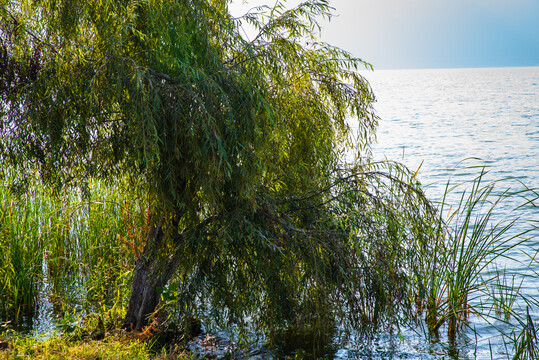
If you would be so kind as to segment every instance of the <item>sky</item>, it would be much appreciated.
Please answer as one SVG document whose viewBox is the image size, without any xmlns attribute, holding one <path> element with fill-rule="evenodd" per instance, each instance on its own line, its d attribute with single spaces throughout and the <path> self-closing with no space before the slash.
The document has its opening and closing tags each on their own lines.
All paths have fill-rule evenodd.
<svg viewBox="0 0 539 360">
<path fill-rule="evenodd" d="M 322 22 L 323 28 L 320 39 L 344 49 L 370 63 L 377 69 L 444 68 L 539 66 L 539 0 L 330 0 L 330 5 L 335 8 L 333 12 L 335 16 L 328 22 Z M 231 12 L 235 15 L 245 12 L 255 4 L 273 4 L 276 0 L 251 0 L 246 3 L 241 0 L 234 0 L 230 7 Z M 286 3 L 293 6 L 300 1 L 291 0 Z"/>
</svg>

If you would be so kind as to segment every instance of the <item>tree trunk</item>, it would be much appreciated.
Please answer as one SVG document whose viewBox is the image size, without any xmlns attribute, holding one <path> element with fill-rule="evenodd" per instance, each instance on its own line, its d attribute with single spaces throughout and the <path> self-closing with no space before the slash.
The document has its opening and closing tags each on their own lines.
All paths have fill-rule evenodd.
<svg viewBox="0 0 539 360">
<path fill-rule="evenodd" d="M 178 260 L 174 256 L 170 257 L 164 255 L 161 248 L 163 245 L 163 232 L 160 225 L 151 229 L 141 257 L 136 261 L 135 266 L 131 293 L 127 311 L 123 325 L 125 329 L 132 330 L 142 330 L 148 323 L 149 318 L 155 311 L 160 300 L 160 295 L 157 291 L 158 287 L 164 287 L 168 282 L 176 270 L 178 265 Z"/>
<path fill-rule="evenodd" d="M 165 251 L 166 245 L 165 236 L 162 229 L 163 222 L 151 228 L 148 234 L 147 240 L 142 254 L 136 262 L 135 266 L 131 293 L 127 312 L 123 325 L 126 330 L 142 330 L 148 323 L 149 317 L 155 312 L 160 299 L 160 295 L 157 291 L 157 287 L 164 287 L 168 282 L 176 271 L 179 264 L 181 252 L 169 253 Z M 173 243 L 177 245 L 181 244 L 187 233 L 187 229 L 180 233 L 178 230 L 180 216 L 176 213 L 168 224 L 171 234 Z M 215 214 L 198 223 L 193 229 L 205 227 L 218 217 Z"/>
<path fill-rule="evenodd" d="M 155 281 L 152 281 L 151 267 L 144 263 L 144 259 L 140 257 L 137 261 L 135 266 L 131 293 L 127 313 L 124 322 L 124 327 L 129 330 L 140 330 L 147 325 L 149 316 L 154 312 L 159 302 L 160 296 L 157 292 Z"/>
</svg>

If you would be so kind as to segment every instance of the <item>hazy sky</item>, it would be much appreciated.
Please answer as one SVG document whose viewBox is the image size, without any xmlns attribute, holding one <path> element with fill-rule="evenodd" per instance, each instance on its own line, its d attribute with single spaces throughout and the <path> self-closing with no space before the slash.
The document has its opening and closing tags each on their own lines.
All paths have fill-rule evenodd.
<svg viewBox="0 0 539 360">
<path fill-rule="evenodd" d="M 335 16 L 329 23 L 325 21 L 321 39 L 341 47 L 374 65 L 375 69 L 474 67 L 509 66 L 539 66 L 539 0 L 330 0 L 330 4 L 335 8 Z M 230 10 L 236 15 L 248 9 L 255 3 L 273 4 L 275 0 L 252 0 L 242 5 L 243 0 L 234 0 Z M 295 0 L 287 1 L 291 6 L 299 2 Z"/>
</svg>

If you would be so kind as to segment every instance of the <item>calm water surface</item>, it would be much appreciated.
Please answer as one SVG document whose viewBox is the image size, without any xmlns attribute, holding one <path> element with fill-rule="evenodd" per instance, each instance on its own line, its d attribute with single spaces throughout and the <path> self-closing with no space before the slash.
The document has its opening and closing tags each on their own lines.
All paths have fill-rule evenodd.
<svg viewBox="0 0 539 360">
<path fill-rule="evenodd" d="M 481 158 L 491 167 L 492 179 L 510 176 L 517 177 L 533 188 L 539 186 L 539 68 L 507 68 L 381 71 L 365 74 L 372 86 L 378 101 L 375 107 L 382 120 L 378 130 L 378 145 L 374 148 L 377 155 L 386 154 L 389 158 L 401 159 L 404 151 L 404 163 L 413 168 L 417 168 L 423 162 L 420 174 L 424 182 L 446 183 L 449 174 L 447 169 L 455 169 L 462 160 L 471 157 Z"/>
<path fill-rule="evenodd" d="M 485 180 L 492 181 L 511 177 L 499 185 L 500 190 L 508 188 L 515 192 L 526 187 L 539 188 L 539 67 L 527 68 L 505 68 L 377 71 L 363 74 L 370 82 L 378 101 L 374 106 L 381 119 L 377 135 L 378 142 L 374 147 L 375 158 L 398 160 L 415 170 L 419 168 L 419 179 L 427 188 L 427 194 L 434 199 L 440 198 L 448 181 L 455 184 L 470 180 L 477 176 L 484 165 L 488 171 Z M 502 345 L 494 328 L 485 322 L 472 321 L 478 334 L 469 334 L 474 338 L 457 353 L 442 342 L 430 343 L 425 337 L 409 332 L 400 340 L 381 337 L 374 344 L 361 346 L 357 349 L 339 350 L 339 358 L 429 359 L 450 358 L 491 359 L 490 349 L 499 350 Z M 539 222 L 539 201 L 515 211 L 511 211 L 519 202 L 513 201 L 501 207 L 495 215 L 496 221 L 519 217 Z M 509 262 L 503 265 L 510 271 L 522 273 L 529 262 L 527 255 L 539 247 L 537 240 L 529 240 L 526 245 L 530 248 L 521 247 L 510 254 L 522 262 Z M 537 276 L 533 279 L 524 279 L 522 289 L 526 295 L 539 299 L 539 282 Z M 456 193 L 448 201 L 457 204 Z M 517 225 L 514 233 L 524 228 Z M 532 270 L 539 271 L 536 264 Z"/>
<path fill-rule="evenodd" d="M 484 165 L 487 172 L 485 182 L 509 178 L 498 185 L 500 191 L 509 188 L 512 192 L 528 188 L 539 188 L 539 67 L 524 68 L 504 68 L 380 71 L 365 74 L 371 85 L 378 100 L 375 107 L 381 119 L 378 131 L 378 142 L 374 148 L 375 157 L 401 161 L 414 170 L 419 169 L 419 177 L 431 198 L 439 200 L 449 180 L 454 185 L 476 178 Z M 519 217 L 539 222 L 539 203 L 511 212 L 519 204 L 513 201 L 505 203 L 496 215 L 496 221 Z M 459 192 L 455 192 L 451 201 L 457 203 Z M 517 231 L 522 228 L 518 226 L 513 230 Z"/>
</svg>

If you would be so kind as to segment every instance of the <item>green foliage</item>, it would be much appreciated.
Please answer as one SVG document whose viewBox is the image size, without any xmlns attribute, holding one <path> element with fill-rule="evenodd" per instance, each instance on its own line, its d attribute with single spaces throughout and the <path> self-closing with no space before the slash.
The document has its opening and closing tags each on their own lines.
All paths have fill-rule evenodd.
<svg viewBox="0 0 539 360">
<path fill-rule="evenodd" d="M 248 42 L 240 36 L 237 22 L 226 13 L 226 2 L 186 1 L 124 2 L 23 2 L 18 10 L 16 3 L 6 1 L 2 9 L 5 15 L 2 30 L 6 82 L 1 101 L 6 105 L 2 128 L 4 161 L 40 169 L 41 176 L 48 181 L 77 184 L 92 176 L 108 177 L 121 171 L 133 177 L 155 196 L 159 206 L 181 207 L 186 221 L 196 221 L 203 213 L 214 213 L 225 210 L 230 192 L 243 199 L 251 199 L 258 187 L 285 184 L 291 187 L 309 175 L 318 175 L 310 180 L 315 181 L 337 161 L 336 152 L 346 133 L 345 117 L 350 112 L 362 118 L 360 129 L 365 136 L 373 133 L 375 122 L 369 106 L 373 99 L 365 80 L 354 71 L 364 63 L 341 50 L 315 42 L 313 31 L 316 15 L 330 16 L 325 1 L 309 1 L 292 10 L 284 11 L 281 6 L 272 11 L 274 19 L 265 23 L 261 15 L 250 14 L 247 18 L 261 33 L 256 40 Z M 31 81 L 21 74 L 25 55 L 38 50 L 37 72 Z"/>
<path fill-rule="evenodd" d="M 11 334 L 7 342 L 7 349 L 0 351 L 0 357 L 7 360 L 26 359 L 30 358 L 48 360 L 56 359 L 60 360 L 69 359 L 135 359 L 139 360 L 160 359 L 165 359 L 169 358 L 166 353 L 159 354 L 155 354 L 151 352 L 148 345 L 133 339 L 132 340 L 126 339 L 117 334 L 110 334 L 105 340 L 100 340 L 86 339 L 82 341 L 75 341 L 66 336 L 52 336 L 45 340 L 41 340 L 21 335 Z M 173 355 L 178 359 L 189 359 L 189 356 L 184 353 L 178 352 Z"/>
<path fill-rule="evenodd" d="M 367 64 L 339 49 L 316 41 L 317 16 L 330 16 L 326 1 L 308 1 L 288 11 L 280 3 L 271 9 L 261 9 L 235 20 L 227 13 L 227 1 L 44 1 L 2 2 L 2 102 L 5 106 L 2 115 L 0 157 L 4 164 L 22 169 L 17 181 L 23 186 L 30 180 L 26 175 L 37 169 L 44 182 L 60 187 L 67 185 L 79 187 L 87 197 L 90 178 L 111 180 L 123 173 L 130 178 L 133 190 L 148 194 L 151 223 L 165 229 L 167 242 L 149 251 L 150 257 L 179 263 L 184 289 L 191 289 L 182 298 L 192 305 L 195 296 L 203 296 L 228 311 L 231 319 L 239 319 L 261 307 L 265 325 L 291 318 L 314 295 L 324 302 L 339 302 L 342 295 L 350 306 L 358 306 L 353 288 L 341 287 L 355 280 L 356 255 L 352 227 L 335 217 L 346 215 L 334 190 L 345 194 L 370 187 L 364 168 L 341 169 L 341 157 L 347 147 L 357 143 L 357 157 L 368 163 L 368 145 L 377 123 L 371 108 L 373 97 L 366 81 L 355 71 Z M 241 37 L 241 21 L 249 22 L 260 33 L 251 42 Z M 353 139 L 345 117 L 353 115 L 359 119 L 359 139 Z M 347 205 L 358 213 L 359 204 Z"/>
<path fill-rule="evenodd" d="M 34 211 L 43 210 L 41 204 L 31 203 L 31 200 L 10 198 L 5 191 L 1 191 L 0 214 L 0 268 L 0 316 L 9 315 L 17 321 L 20 315 L 32 314 L 38 299 L 42 271 L 41 262 L 42 245 L 39 240 L 40 236 L 37 221 Z"/>
<path fill-rule="evenodd" d="M 517 221 L 505 219 L 494 223 L 493 216 L 506 200 L 517 196 L 525 198 L 529 194 L 525 191 L 512 193 L 507 190 L 501 193 L 495 193 L 495 183 L 484 184 L 485 169 L 471 182 L 469 193 L 463 191 L 457 207 L 448 214 L 447 219 L 440 219 L 436 237 L 435 255 L 424 280 L 429 283 L 421 285 L 429 291 L 425 298 L 426 322 L 430 331 L 437 336 L 439 328 L 443 325 L 447 325 L 448 338 L 454 342 L 458 333 L 466 326 L 466 320 L 472 315 L 487 318 L 491 317 L 490 310 L 494 307 L 495 317 L 504 318 L 506 322 L 513 313 L 512 308 L 518 294 L 518 287 L 514 284 L 507 286 L 506 272 L 488 271 L 497 266 L 497 262 L 505 258 L 511 259 L 509 252 L 530 239 L 527 235 L 534 227 L 530 225 L 521 231 L 515 231 L 513 227 Z M 439 214 L 444 214 L 445 197 L 452 191 L 447 187 Z M 491 309 L 485 308 L 490 303 Z"/>
<path fill-rule="evenodd" d="M 537 326 L 530 315 L 529 308 L 527 308 L 526 311 L 525 319 L 519 319 L 521 330 L 517 337 L 513 337 L 513 346 L 514 354 L 513 359 L 536 359 L 539 355 L 539 343 L 537 335 Z"/>
</svg>

